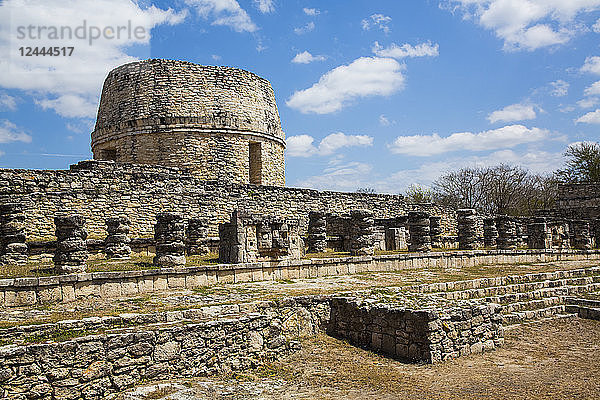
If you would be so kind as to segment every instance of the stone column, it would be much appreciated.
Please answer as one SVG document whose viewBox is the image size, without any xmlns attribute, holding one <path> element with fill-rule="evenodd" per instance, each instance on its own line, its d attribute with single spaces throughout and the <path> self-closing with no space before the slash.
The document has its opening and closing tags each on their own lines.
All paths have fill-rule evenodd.
<svg viewBox="0 0 600 400">
<path fill-rule="evenodd" d="M 593 223 L 594 228 L 593 230 L 595 241 L 595 248 L 596 248 L 600 249 L 600 217 L 599 217 L 595 219 Z"/>
<path fill-rule="evenodd" d="M 409 212 L 408 219 L 410 242 L 408 248 L 410 252 L 425 251 L 431 251 L 430 225 L 429 216 L 426 212 L 417 212 L 413 211 Z"/>
<path fill-rule="evenodd" d="M 552 247 L 552 234 L 550 230 L 547 225 L 546 218 L 540 217 L 532 218 L 530 222 L 527 226 L 528 240 L 528 248 L 533 249 L 548 249 Z"/>
<path fill-rule="evenodd" d="M 308 253 L 320 253 L 325 251 L 327 244 L 327 237 L 326 232 L 327 226 L 326 221 L 326 217 L 325 213 L 311 211 L 309 214 L 308 237 L 307 240 L 308 249 Z"/>
<path fill-rule="evenodd" d="M 590 229 L 590 225 L 588 221 L 582 220 L 573 220 L 571 224 L 573 229 L 572 236 L 572 246 L 574 249 L 585 250 L 589 250 L 592 248 L 591 244 Z"/>
<path fill-rule="evenodd" d="M 156 254 L 153 261 L 155 266 L 164 267 L 180 267 L 185 266 L 186 261 L 185 252 L 185 222 L 182 214 L 174 213 L 164 212 L 157 214 L 156 218 L 157 222 L 155 228 Z"/>
<path fill-rule="evenodd" d="M 28 259 L 28 248 L 26 243 L 25 226 L 25 218 L 23 205 L 19 203 L 5 203 L 0 205 L 0 264 L 15 265 L 25 264 Z"/>
<path fill-rule="evenodd" d="M 88 258 L 87 245 L 86 241 L 87 237 L 87 232 L 85 229 L 85 219 L 82 215 L 76 214 L 62 216 L 56 216 L 54 219 L 56 229 L 57 245 L 53 260 L 56 272 L 62 274 L 85 272 L 86 268 L 86 262 Z"/>
<path fill-rule="evenodd" d="M 108 218 L 106 219 L 107 231 L 108 234 L 105 240 L 105 250 L 106 258 L 111 259 L 129 259 L 131 254 L 131 249 L 129 245 L 131 241 L 130 237 L 128 236 L 130 231 L 130 220 L 125 216 L 118 216 L 120 217 Z"/>
<path fill-rule="evenodd" d="M 473 250 L 478 247 L 477 234 L 477 212 L 473 209 L 461 209 L 457 211 L 458 232 L 459 248 L 461 250 Z"/>
<path fill-rule="evenodd" d="M 499 215 L 496 219 L 496 224 L 498 233 L 497 244 L 497 248 L 500 250 L 513 250 L 517 248 L 516 226 L 514 221 L 512 217 L 505 215 Z"/>
<path fill-rule="evenodd" d="M 351 243 L 351 254 L 356 256 L 373 255 L 374 253 L 374 222 L 372 212 L 367 210 L 352 210 L 350 215 L 352 236 Z"/>
<path fill-rule="evenodd" d="M 487 248 L 496 247 L 497 243 L 498 233 L 496 226 L 496 222 L 494 218 L 484 218 L 483 222 L 484 224 L 484 246 Z"/>
<path fill-rule="evenodd" d="M 188 221 L 186 235 L 187 255 L 207 255 L 210 251 L 208 244 L 209 226 L 208 220 L 204 218 L 193 218 Z"/>
<path fill-rule="evenodd" d="M 430 219 L 430 228 L 431 244 L 433 248 L 441 248 L 442 246 L 441 233 L 442 235 L 441 220 L 441 216 L 432 216 L 428 219 Z"/>
</svg>

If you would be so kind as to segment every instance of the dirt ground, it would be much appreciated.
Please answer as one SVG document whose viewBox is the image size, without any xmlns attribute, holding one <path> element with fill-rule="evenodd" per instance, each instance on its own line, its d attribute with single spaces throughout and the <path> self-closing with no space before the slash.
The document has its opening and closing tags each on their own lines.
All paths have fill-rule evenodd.
<svg viewBox="0 0 600 400">
<path fill-rule="evenodd" d="M 304 344 L 303 350 L 276 364 L 230 379 L 218 379 L 186 382 L 182 391 L 175 390 L 167 396 L 131 397 L 126 398 L 206 399 L 460 399 L 600 399 L 600 322 L 573 318 L 522 325 L 507 332 L 505 347 L 483 355 L 475 355 L 436 365 L 416 365 L 404 364 L 352 346 L 322 334 Z"/>
</svg>

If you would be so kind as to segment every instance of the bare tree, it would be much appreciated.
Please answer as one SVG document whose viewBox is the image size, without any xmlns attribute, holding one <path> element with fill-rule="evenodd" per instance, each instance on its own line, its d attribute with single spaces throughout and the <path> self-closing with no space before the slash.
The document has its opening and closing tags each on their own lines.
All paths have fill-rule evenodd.
<svg viewBox="0 0 600 400">
<path fill-rule="evenodd" d="M 430 189 L 417 184 L 411 184 L 407 189 L 405 194 L 406 200 L 410 203 L 431 203 L 433 200 L 433 191 Z"/>
<path fill-rule="evenodd" d="M 440 204 L 455 208 L 479 208 L 482 200 L 481 176 L 483 171 L 478 168 L 464 168 L 457 171 L 447 173 L 436 180 L 433 184 L 435 200 Z"/>
</svg>

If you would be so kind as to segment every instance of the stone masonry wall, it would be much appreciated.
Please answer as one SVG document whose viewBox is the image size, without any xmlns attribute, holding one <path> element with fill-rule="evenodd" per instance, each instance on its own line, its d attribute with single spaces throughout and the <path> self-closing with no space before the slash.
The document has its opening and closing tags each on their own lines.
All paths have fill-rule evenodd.
<svg viewBox="0 0 600 400">
<path fill-rule="evenodd" d="M 284 218 L 300 218 L 301 235 L 306 234 L 309 211 L 317 211 L 339 214 L 349 213 L 353 209 L 371 209 L 376 218 L 387 218 L 405 215 L 412 209 L 424 210 L 433 215 L 442 215 L 442 227 L 445 234 L 453 234 L 455 219 L 452 212 L 432 204 L 420 205 L 407 204 L 402 196 L 331 192 L 322 192 L 313 190 L 238 184 L 219 181 L 205 181 L 181 169 L 175 168 L 126 164 L 103 161 L 85 161 L 72 166 L 70 170 L 26 170 L 0 169 L 0 198 L 7 198 L 25 204 L 26 228 L 27 240 L 54 240 L 53 218 L 58 213 L 75 211 L 86 217 L 86 228 L 91 238 L 101 239 L 106 236 L 105 218 L 124 215 L 131 219 L 131 237 L 152 237 L 156 214 L 165 211 L 182 213 L 190 218 L 199 217 L 209 219 L 210 236 L 218 236 L 218 224 L 227 222 L 232 212 L 237 209 L 251 213 L 271 215 Z"/>
</svg>

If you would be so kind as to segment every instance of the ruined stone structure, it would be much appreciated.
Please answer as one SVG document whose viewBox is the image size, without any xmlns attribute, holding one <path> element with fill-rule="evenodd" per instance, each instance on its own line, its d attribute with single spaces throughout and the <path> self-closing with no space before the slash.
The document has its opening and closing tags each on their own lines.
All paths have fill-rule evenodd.
<svg viewBox="0 0 600 400">
<path fill-rule="evenodd" d="M 325 251 L 327 247 L 327 224 L 326 215 L 323 213 L 313 211 L 309 213 L 308 235 L 307 239 L 308 253 L 320 253 Z"/>
<path fill-rule="evenodd" d="M 26 243 L 25 226 L 25 216 L 23 213 L 24 205 L 17 203 L 5 203 L 0 205 L 0 264 L 23 264 L 27 262 L 27 258 L 28 248 Z"/>
<path fill-rule="evenodd" d="M 88 233 L 85 229 L 85 218 L 77 213 L 64 216 L 58 216 L 54 218 L 56 230 L 57 246 L 53 259 L 55 267 L 56 273 L 64 273 L 85 272 L 86 266 L 86 262 L 88 258 L 86 238 Z"/>
<path fill-rule="evenodd" d="M 186 262 L 185 251 L 185 221 L 181 214 L 175 213 L 163 212 L 156 216 L 155 234 L 156 246 L 156 254 L 153 261 L 155 265 L 167 267 L 178 267 L 185 266 Z"/>
<path fill-rule="evenodd" d="M 187 169 L 207 180 L 218 179 L 232 182 L 276 186 L 284 186 L 285 178 L 284 153 L 285 141 L 273 90 L 269 82 L 249 72 L 234 68 L 202 66 L 183 61 L 161 60 L 148 60 L 123 65 L 110 72 L 104 84 L 95 130 L 92 134 L 92 149 L 95 159 L 121 162 L 179 167 Z"/>
<path fill-rule="evenodd" d="M 461 209 L 457 211 L 458 233 L 459 249 L 464 250 L 472 250 L 479 247 L 479 243 L 477 235 L 477 212 L 473 209 Z"/>
<path fill-rule="evenodd" d="M 514 220 L 512 217 L 504 215 L 500 215 L 496 217 L 496 224 L 498 233 L 497 244 L 497 248 L 501 250 L 511 250 L 517 248 L 517 238 L 516 225 Z"/>
<path fill-rule="evenodd" d="M 367 210 L 353 210 L 350 215 L 351 225 L 351 254 L 360 256 L 369 255 L 373 255 L 375 249 L 374 244 L 375 240 L 374 233 L 374 225 L 373 214 Z"/>
<path fill-rule="evenodd" d="M 423 251 L 431 251 L 430 223 L 428 214 L 424 212 L 410 212 L 408 215 L 408 222 L 410 239 L 408 248 L 410 252 Z"/>
<path fill-rule="evenodd" d="M 130 237 L 128 236 L 130 231 L 130 222 L 128 218 L 124 216 L 112 218 L 106 219 L 107 231 L 108 234 L 105 240 L 105 252 L 107 258 L 128 259 L 131 254 L 131 248 L 129 245 L 131 241 Z"/>
<path fill-rule="evenodd" d="M 547 249 L 552 247 L 552 233 L 547 224 L 546 219 L 542 217 L 532 218 L 530 223 L 527 225 L 528 239 L 528 248 L 533 249 Z"/>
<path fill-rule="evenodd" d="M 583 220 L 575 220 L 571 223 L 573 233 L 572 234 L 572 247 L 576 249 L 584 250 L 588 250 L 592 248 L 592 243 L 590 233 L 590 222 Z"/>
<path fill-rule="evenodd" d="M 188 221 L 186 232 L 186 250 L 188 255 L 205 255 L 209 253 L 210 249 L 207 240 L 209 236 L 209 221 L 205 218 L 193 218 Z"/>
<path fill-rule="evenodd" d="M 304 242 L 299 234 L 298 222 L 293 220 L 286 221 L 278 218 L 265 216 L 248 215 L 234 210 L 229 223 L 219 225 L 219 261 L 226 263 L 241 263 L 265 260 L 300 259 L 304 254 Z"/>
<path fill-rule="evenodd" d="M 430 216 L 430 232 L 432 247 L 435 248 L 441 248 L 443 245 L 442 241 L 442 237 L 441 216 Z"/>
<path fill-rule="evenodd" d="M 492 248 L 497 246 L 498 231 L 496 225 L 496 221 L 494 217 L 483 218 L 483 222 L 484 246 L 487 248 Z"/>
</svg>

